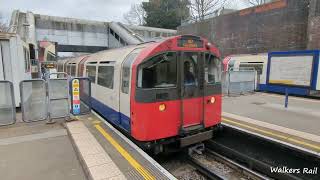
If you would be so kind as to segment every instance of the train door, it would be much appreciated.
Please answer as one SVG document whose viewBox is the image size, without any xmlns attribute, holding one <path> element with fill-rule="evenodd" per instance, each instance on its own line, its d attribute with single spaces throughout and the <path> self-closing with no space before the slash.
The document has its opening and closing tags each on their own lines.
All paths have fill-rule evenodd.
<svg viewBox="0 0 320 180">
<path fill-rule="evenodd" d="M 203 58 L 203 54 L 198 52 L 184 52 L 180 57 L 180 70 L 181 82 L 180 80 L 181 86 L 181 113 L 182 129 L 187 131 L 197 129 L 202 127 L 204 117 L 203 104 L 204 106 L 203 99 Z"/>
<path fill-rule="evenodd" d="M 132 69 L 132 65 L 134 61 L 141 49 L 136 49 L 133 51 L 127 56 L 122 65 L 121 72 L 121 85 L 119 98 L 120 102 L 119 107 L 119 117 L 121 126 L 129 132 L 130 130 L 130 89 L 131 91 L 130 85 Z"/>
<path fill-rule="evenodd" d="M 97 101 L 101 102 L 100 107 L 97 108 L 99 112 L 101 112 L 104 117 L 110 121 L 115 124 L 119 124 L 120 123 L 119 118 L 119 99 L 118 101 L 119 95 L 118 90 L 119 86 L 120 82 L 119 84 L 120 79 L 118 75 L 119 74 L 119 70 L 118 66 L 115 61 L 100 61 L 98 65 L 97 83 L 96 90 L 95 88 L 96 94 L 95 95 Z"/>
<path fill-rule="evenodd" d="M 96 88 L 97 84 L 96 86 L 97 72 L 97 62 L 90 62 L 86 64 L 85 68 L 86 68 L 85 72 L 85 76 L 89 78 L 91 82 L 91 95 L 92 97 L 96 97 Z"/>
<path fill-rule="evenodd" d="M 205 53 L 204 66 L 204 109 L 204 122 L 206 127 L 211 126 L 218 123 L 221 119 L 221 94 L 222 90 L 221 87 L 222 67 L 222 63 L 218 57 L 210 53 Z"/>
<path fill-rule="evenodd" d="M 87 55 L 86 57 L 85 57 L 80 61 L 78 65 L 78 69 L 77 74 L 78 72 L 77 76 L 79 77 L 82 77 L 83 75 L 84 69 L 84 65 L 88 57 Z"/>
</svg>

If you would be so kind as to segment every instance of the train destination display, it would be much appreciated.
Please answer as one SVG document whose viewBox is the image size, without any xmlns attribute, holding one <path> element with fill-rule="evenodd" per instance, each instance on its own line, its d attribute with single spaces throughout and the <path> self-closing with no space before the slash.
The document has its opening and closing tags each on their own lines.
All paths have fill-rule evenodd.
<svg viewBox="0 0 320 180">
<path fill-rule="evenodd" d="M 305 55 L 303 56 L 299 56 L 271 57 L 270 64 L 269 83 L 272 84 L 282 84 L 291 85 L 306 86 L 310 86 L 312 69 L 313 60 L 313 56 L 309 55 Z"/>
</svg>

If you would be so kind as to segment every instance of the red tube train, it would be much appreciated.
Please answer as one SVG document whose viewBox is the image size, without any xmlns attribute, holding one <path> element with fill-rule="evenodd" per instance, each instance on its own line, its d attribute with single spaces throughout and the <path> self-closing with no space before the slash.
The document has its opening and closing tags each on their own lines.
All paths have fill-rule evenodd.
<svg viewBox="0 0 320 180">
<path fill-rule="evenodd" d="M 75 70 L 74 75 L 81 74 L 90 78 L 92 82 L 92 108 L 142 147 L 157 152 L 162 152 L 172 147 L 177 148 L 186 147 L 212 138 L 213 132 L 221 122 L 221 73 L 222 65 L 218 49 L 203 38 L 190 35 L 183 35 L 168 38 L 160 42 L 152 42 L 94 53 L 85 57 L 81 57 L 70 60 L 69 66 L 79 66 Z M 68 59 L 58 64 L 59 70 L 68 70 Z"/>
</svg>

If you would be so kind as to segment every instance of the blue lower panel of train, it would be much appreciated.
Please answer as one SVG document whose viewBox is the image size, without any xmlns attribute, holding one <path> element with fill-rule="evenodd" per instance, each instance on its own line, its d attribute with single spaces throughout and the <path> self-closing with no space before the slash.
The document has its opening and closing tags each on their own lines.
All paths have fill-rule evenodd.
<svg viewBox="0 0 320 180">
<path fill-rule="evenodd" d="M 117 111 L 102 103 L 94 98 L 91 99 L 92 104 L 92 108 L 96 111 L 108 121 L 117 126 L 125 130 L 125 131 L 130 132 L 130 118 L 123 114 Z"/>
</svg>

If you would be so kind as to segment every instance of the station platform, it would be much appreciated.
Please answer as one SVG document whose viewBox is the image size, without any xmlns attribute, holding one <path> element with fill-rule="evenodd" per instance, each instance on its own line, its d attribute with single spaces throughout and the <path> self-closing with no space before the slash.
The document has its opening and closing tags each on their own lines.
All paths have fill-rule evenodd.
<svg viewBox="0 0 320 180">
<path fill-rule="evenodd" d="M 311 152 L 320 155 L 320 131 L 319 127 L 320 123 L 320 113 L 319 109 L 320 105 L 320 100 L 295 97 L 289 97 L 289 103 L 288 108 L 284 108 L 284 96 L 282 95 L 259 93 L 254 93 L 256 94 L 236 97 L 223 97 L 223 109 L 222 120 L 223 124 L 246 130 L 247 131 L 291 145 Z"/>
<path fill-rule="evenodd" d="M 176 179 L 172 175 L 143 151 L 97 114 L 91 113 L 92 114 L 76 117 L 77 121 L 69 122 L 65 124 L 71 137 L 81 162 L 89 179 L 146 179 L 150 180 L 155 179 Z"/>
<path fill-rule="evenodd" d="M 17 123 L 13 125 L 0 127 L 0 169 L 1 179 L 6 180 L 15 180 L 19 179 L 30 180 L 44 180 L 42 179 L 51 180 L 62 179 L 75 180 L 83 180 L 87 179 L 83 169 L 77 156 L 67 132 L 62 122 L 57 122 L 54 124 L 47 124 L 43 122 L 24 123 L 21 119 L 21 113 L 17 113 Z"/>
</svg>

